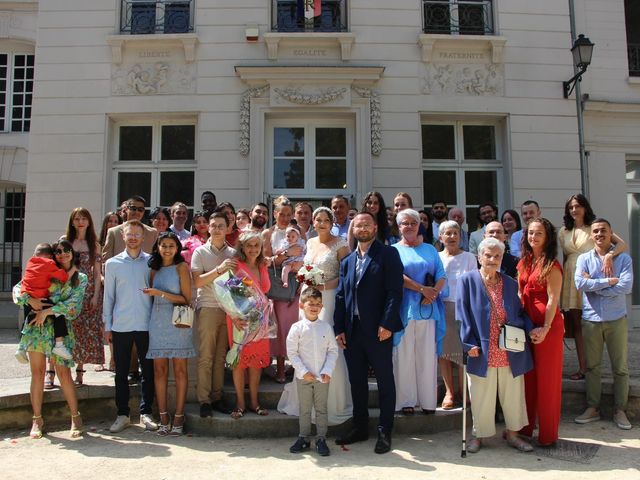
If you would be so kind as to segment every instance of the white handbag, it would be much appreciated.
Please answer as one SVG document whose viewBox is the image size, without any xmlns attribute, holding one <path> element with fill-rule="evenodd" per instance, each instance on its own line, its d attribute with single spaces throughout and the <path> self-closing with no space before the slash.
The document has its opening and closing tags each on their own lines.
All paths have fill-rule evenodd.
<svg viewBox="0 0 640 480">
<path fill-rule="evenodd" d="M 175 305 L 173 309 L 172 320 L 173 325 L 178 328 L 191 328 L 193 324 L 194 316 L 194 310 L 191 306 L 187 305 Z"/>
<path fill-rule="evenodd" d="M 525 350 L 526 336 L 524 329 L 504 324 L 500 327 L 499 344 L 500 349 L 512 352 L 522 352 Z"/>
</svg>

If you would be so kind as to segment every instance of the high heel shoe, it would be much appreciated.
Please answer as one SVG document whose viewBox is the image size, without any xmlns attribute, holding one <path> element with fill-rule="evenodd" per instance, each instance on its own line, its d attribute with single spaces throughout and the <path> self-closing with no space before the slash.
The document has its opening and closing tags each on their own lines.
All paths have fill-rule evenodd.
<svg viewBox="0 0 640 480">
<path fill-rule="evenodd" d="M 78 438 L 82 436 L 83 432 L 83 426 L 80 412 L 77 412 L 75 415 L 71 414 L 71 421 L 70 438 Z M 78 418 L 80 419 L 78 424 Z"/>
<path fill-rule="evenodd" d="M 169 434 L 171 436 L 183 436 L 184 420 L 184 414 L 174 414 L 174 423 Z M 181 425 L 175 425 L 175 419 L 179 417 L 182 418 L 182 422 L 183 422 Z"/>
<path fill-rule="evenodd" d="M 161 436 L 165 436 L 169 435 L 170 431 L 171 423 L 171 418 L 168 412 L 160 412 L 160 422 L 158 426 L 157 435 Z M 166 425 L 162 423 L 162 418 L 165 414 L 168 418 Z"/>
<path fill-rule="evenodd" d="M 77 386 L 82 386 L 83 384 L 83 374 L 86 373 L 86 370 L 76 368 L 76 378 L 73 383 Z"/>
<path fill-rule="evenodd" d="M 41 439 L 43 435 L 44 423 L 41 415 L 36 416 L 32 416 L 32 427 L 30 433 L 30 439 Z"/>
</svg>

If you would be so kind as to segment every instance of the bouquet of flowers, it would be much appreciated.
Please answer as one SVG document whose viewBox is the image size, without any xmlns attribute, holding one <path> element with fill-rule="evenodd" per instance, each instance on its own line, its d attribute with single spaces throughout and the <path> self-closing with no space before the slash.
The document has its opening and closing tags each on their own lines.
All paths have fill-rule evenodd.
<svg viewBox="0 0 640 480">
<path fill-rule="evenodd" d="M 307 286 L 316 287 L 320 285 L 323 285 L 325 280 L 324 276 L 324 272 L 318 268 L 314 265 L 304 264 L 299 270 L 296 278 L 299 283 L 307 285 Z"/>
<path fill-rule="evenodd" d="M 244 274 L 235 275 L 227 271 L 213 282 L 214 293 L 221 307 L 231 318 L 247 321 L 247 327 L 242 330 L 233 327 L 233 344 L 226 357 L 227 364 L 233 369 L 237 366 L 242 348 L 250 342 L 268 338 L 276 338 L 276 326 L 271 314 L 272 304 L 262 291 L 253 284 L 253 280 Z"/>
</svg>

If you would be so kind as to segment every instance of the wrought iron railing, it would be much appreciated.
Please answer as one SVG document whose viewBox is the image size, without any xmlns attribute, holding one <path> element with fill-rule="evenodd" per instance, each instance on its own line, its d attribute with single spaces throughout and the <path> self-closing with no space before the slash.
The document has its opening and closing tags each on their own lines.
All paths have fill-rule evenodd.
<svg viewBox="0 0 640 480">
<path fill-rule="evenodd" d="M 344 32 L 348 31 L 347 9 L 347 0 L 322 0 L 320 15 L 310 18 L 305 18 L 304 12 L 298 8 L 298 2 L 295 0 L 272 0 L 272 31 L 277 32 Z M 309 4 L 313 9 L 314 0 L 305 0 L 305 4 Z"/>
<path fill-rule="evenodd" d="M 628 44 L 628 54 L 629 76 L 640 76 L 640 44 Z"/>
<path fill-rule="evenodd" d="M 423 33 L 477 35 L 491 35 L 495 33 L 493 14 L 493 0 L 422 0 L 423 8 Z"/>
<path fill-rule="evenodd" d="M 23 243 L 25 208 L 25 187 L 8 187 L 0 189 L 0 213 L 3 217 L 1 226 L 2 232 L 0 236 L 0 292 L 11 292 L 13 286 L 20 281 L 22 271 L 21 266 L 23 247 Z"/>
<path fill-rule="evenodd" d="M 121 15 L 120 32 L 128 34 L 188 33 L 194 31 L 194 0 L 121 0 Z"/>
</svg>

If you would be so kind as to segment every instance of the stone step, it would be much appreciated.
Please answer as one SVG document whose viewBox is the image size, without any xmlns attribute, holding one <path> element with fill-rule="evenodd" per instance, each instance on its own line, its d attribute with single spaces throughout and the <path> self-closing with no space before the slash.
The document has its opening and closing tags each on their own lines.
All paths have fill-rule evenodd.
<svg viewBox="0 0 640 480">
<path fill-rule="evenodd" d="M 288 437 L 295 438 L 299 431 L 298 418 L 282 414 L 274 410 L 270 410 L 268 416 L 259 416 L 252 412 L 247 412 L 241 419 L 234 419 L 229 415 L 214 412 L 212 417 L 202 419 L 199 415 L 199 406 L 195 404 L 188 404 L 185 410 L 186 430 L 190 433 L 207 437 L 254 438 L 277 438 Z M 394 421 L 394 433 L 403 434 L 429 434 L 452 430 L 460 430 L 462 423 L 462 408 L 446 411 L 439 409 L 433 414 L 428 415 L 417 413 L 411 416 L 396 415 Z M 340 425 L 330 426 L 328 435 L 333 438 L 349 431 L 352 425 L 350 420 Z M 380 410 L 370 408 L 369 429 L 370 435 L 374 438 Z M 470 425 L 470 415 L 468 410 L 468 425 Z"/>
</svg>

